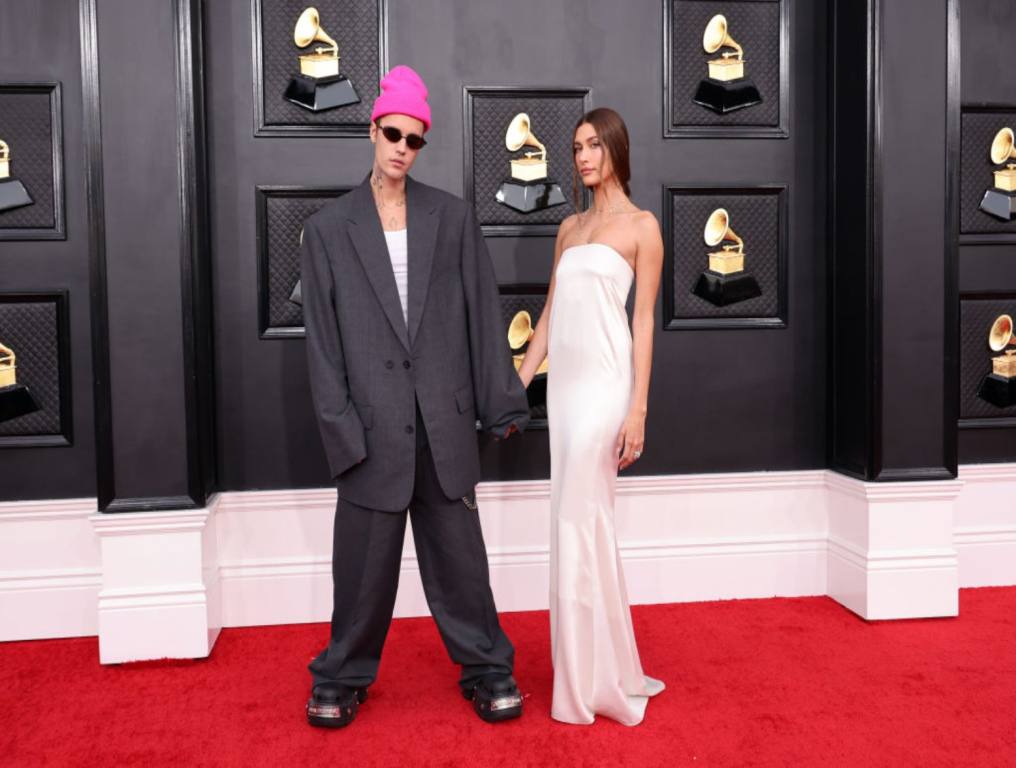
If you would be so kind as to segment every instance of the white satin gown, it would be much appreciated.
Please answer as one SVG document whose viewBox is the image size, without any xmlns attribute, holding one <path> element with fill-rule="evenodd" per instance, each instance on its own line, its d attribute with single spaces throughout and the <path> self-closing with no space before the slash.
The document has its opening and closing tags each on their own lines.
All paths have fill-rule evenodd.
<svg viewBox="0 0 1016 768">
<path fill-rule="evenodd" d="M 552 718 L 569 723 L 587 724 L 602 714 L 628 726 L 642 722 L 648 698 L 664 690 L 663 682 L 644 676 L 635 640 L 615 531 L 614 509 L 617 462 L 616 440 L 629 408 L 633 381 L 632 341 L 625 305 L 635 275 L 620 253 L 603 244 L 591 243 L 567 248 L 559 258 L 549 326 L 547 395 L 551 457 L 550 625 L 554 672 Z"/>
</svg>

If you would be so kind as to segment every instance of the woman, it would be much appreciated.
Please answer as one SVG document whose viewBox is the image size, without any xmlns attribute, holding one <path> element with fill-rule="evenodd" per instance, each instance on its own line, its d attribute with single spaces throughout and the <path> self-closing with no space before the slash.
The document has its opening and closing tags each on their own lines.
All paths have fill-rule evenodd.
<svg viewBox="0 0 1016 768">
<path fill-rule="evenodd" d="M 635 641 L 614 528 L 614 499 L 617 472 L 638 460 L 643 449 L 652 349 L 655 303 L 660 281 L 663 245 L 658 224 L 652 213 L 638 209 L 629 198 L 629 143 L 626 125 L 615 111 L 601 107 L 584 115 L 574 129 L 575 172 L 593 193 L 593 206 L 564 220 L 558 230 L 553 270 L 546 303 L 519 373 L 527 387 L 546 356 L 549 364 L 547 397 L 551 448 L 552 515 L 550 612 L 554 681 L 552 718 L 583 725 L 600 713 L 629 726 L 642 721 L 648 698 L 663 690 L 663 683 L 643 675 Z M 636 301 L 630 330 L 625 305 L 633 281 Z"/>
</svg>

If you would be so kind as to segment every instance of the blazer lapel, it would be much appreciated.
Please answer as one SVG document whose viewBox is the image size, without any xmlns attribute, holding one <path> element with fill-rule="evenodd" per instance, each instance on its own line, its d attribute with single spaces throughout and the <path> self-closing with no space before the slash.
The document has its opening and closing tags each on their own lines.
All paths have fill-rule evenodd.
<svg viewBox="0 0 1016 768">
<path fill-rule="evenodd" d="M 418 331 L 426 301 L 429 285 L 439 218 L 435 213 L 437 206 L 426 188 L 411 179 L 407 179 L 408 279 L 408 325 L 410 345 L 414 342 Z"/>
<path fill-rule="evenodd" d="M 348 230 L 359 258 L 373 289 L 392 328 L 408 352 L 410 348 L 409 339 L 386 242 L 373 198 L 368 177 L 362 184 L 349 193 L 354 198 L 349 219 L 354 225 Z M 410 267 L 410 287 L 412 284 L 412 267 Z M 412 247 L 410 246 L 410 263 L 412 258 Z"/>
</svg>

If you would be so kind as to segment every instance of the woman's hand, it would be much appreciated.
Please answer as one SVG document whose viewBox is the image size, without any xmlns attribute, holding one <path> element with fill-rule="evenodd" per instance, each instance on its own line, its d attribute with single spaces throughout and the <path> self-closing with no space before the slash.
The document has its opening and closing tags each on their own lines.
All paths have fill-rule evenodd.
<svg viewBox="0 0 1016 768">
<path fill-rule="evenodd" d="M 624 470 L 640 458 L 644 446 L 645 414 L 637 412 L 629 412 L 622 426 L 617 439 L 616 450 L 619 456 L 618 470 Z"/>
<path fill-rule="evenodd" d="M 527 381 L 527 377 L 524 374 L 521 368 L 516 371 L 525 389 L 528 389 L 528 387 L 531 382 L 531 376 L 529 381 Z"/>
</svg>

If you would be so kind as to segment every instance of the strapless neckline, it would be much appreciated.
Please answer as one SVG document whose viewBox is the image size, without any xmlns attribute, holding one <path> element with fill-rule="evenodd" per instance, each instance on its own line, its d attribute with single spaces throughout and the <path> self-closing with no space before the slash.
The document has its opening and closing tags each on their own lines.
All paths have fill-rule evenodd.
<svg viewBox="0 0 1016 768">
<path fill-rule="evenodd" d="M 634 276 L 634 270 L 627 260 L 614 247 L 604 243 L 596 242 L 588 242 L 569 246 L 562 251 L 562 253 L 572 250 L 588 246 L 597 246 L 605 248 L 617 256 L 625 265 Z"/>
</svg>

